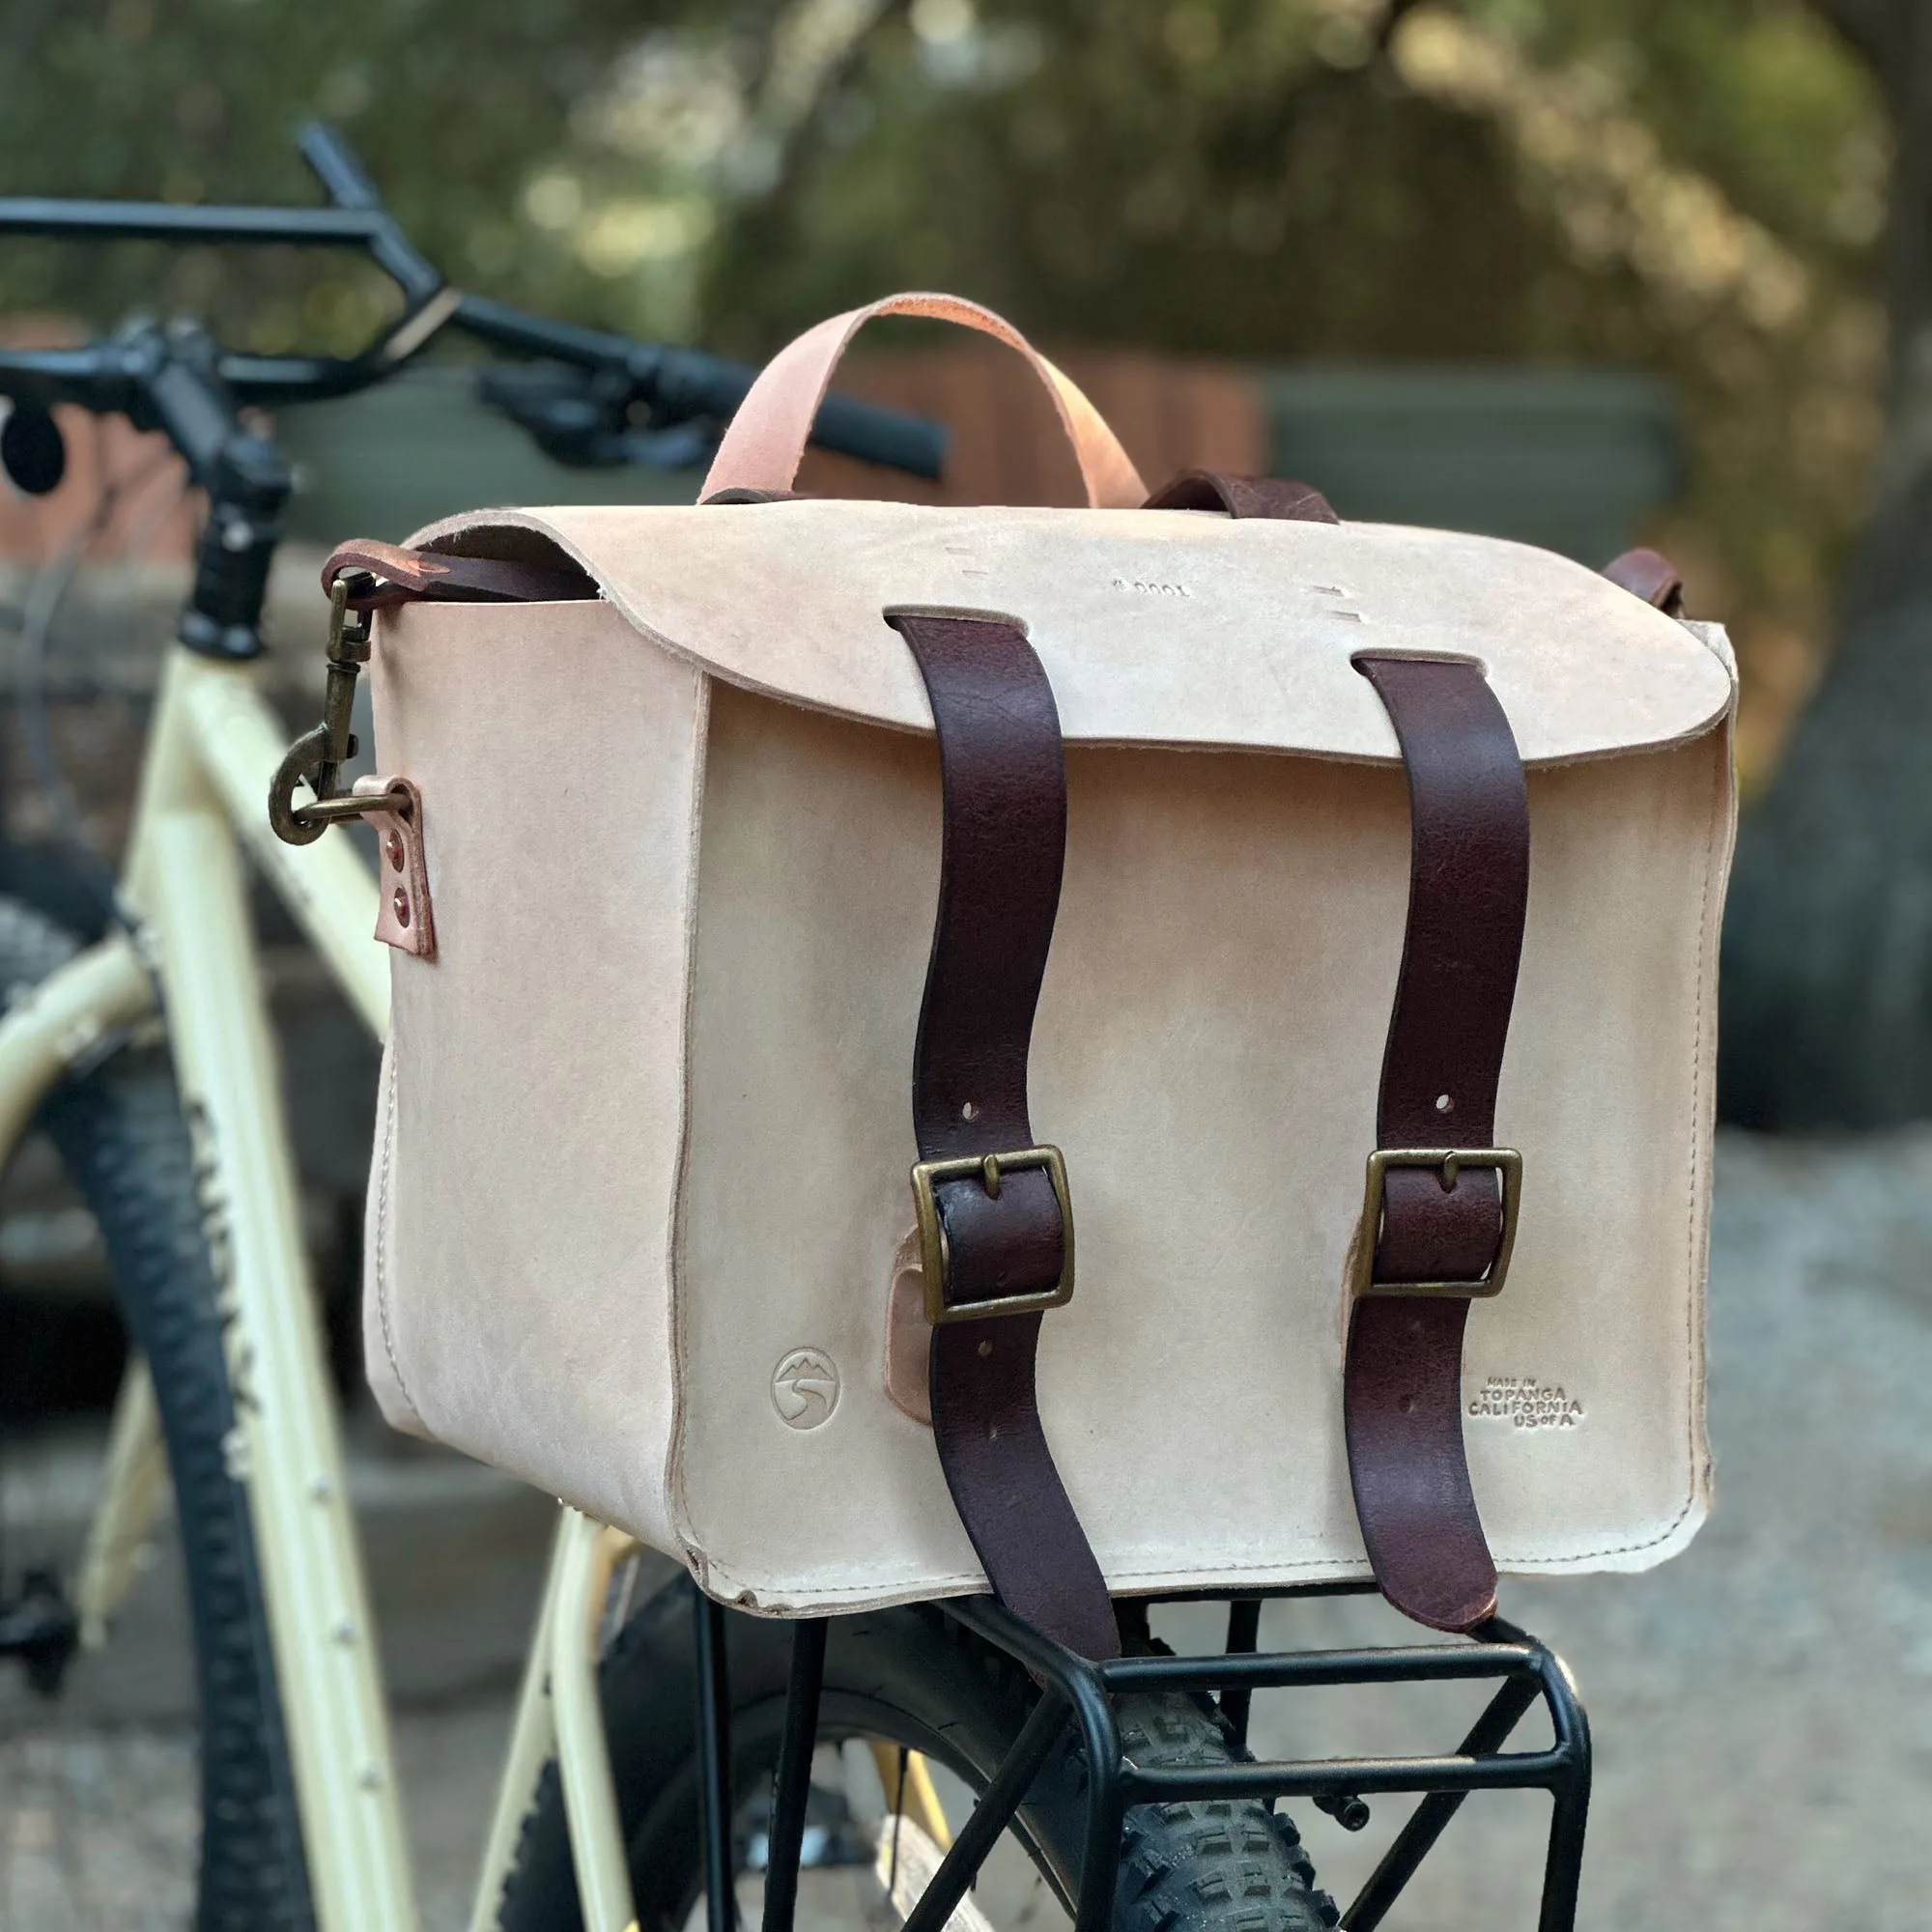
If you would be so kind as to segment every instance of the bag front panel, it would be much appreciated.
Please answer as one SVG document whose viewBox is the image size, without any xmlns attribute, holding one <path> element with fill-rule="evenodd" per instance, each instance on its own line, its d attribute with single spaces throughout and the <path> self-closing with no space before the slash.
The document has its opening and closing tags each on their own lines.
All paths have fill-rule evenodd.
<svg viewBox="0 0 1932 1932">
<path fill-rule="evenodd" d="M 390 1415 L 670 1549 L 676 1547 L 663 1494 L 674 1418 L 668 1258 L 679 1142 L 686 950 L 704 694 L 702 675 L 640 643 L 610 606 L 586 602 L 544 606 L 418 605 L 383 617 L 373 663 L 382 767 L 418 782 L 439 954 L 434 962 L 392 953 L 393 1016 L 372 1178 L 364 1331 L 373 1378 Z"/>
<path fill-rule="evenodd" d="M 1345 1260 L 1354 1229 L 1404 923 L 1409 826 L 1401 772 L 1283 755 L 1070 749 L 1067 875 L 1031 1060 L 1034 1128 L 1067 1154 L 1079 1255 L 1075 1301 L 1045 1320 L 1038 1394 L 1054 1457 L 1110 1583 L 1123 1590 L 1364 1575 L 1340 1428 Z M 937 883 L 938 757 L 930 742 L 828 719 L 718 686 L 710 714 L 691 1027 L 688 1139 L 678 1219 L 677 1345 L 685 1413 L 675 1490 L 679 1530 L 711 1588 L 773 1608 L 848 1605 L 983 1587 L 925 1430 L 883 1392 L 887 1289 L 910 1218 L 910 1068 Z M 1499 1099 L 1498 1135 L 1525 1155 L 1522 1223 L 1507 1290 L 1472 1312 L 1463 1386 L 1471 1472 L 1498 1562 L 1512 1570 L 1644 1568 L 1688 1541 L 1707 1504 L 1700 1352 L 1717 923 L 1731 832 L 1727 733 L 1720 727 L 1676 749 L 1531 773 L 1532 883 L 1523 970 Z"/>
</svg>

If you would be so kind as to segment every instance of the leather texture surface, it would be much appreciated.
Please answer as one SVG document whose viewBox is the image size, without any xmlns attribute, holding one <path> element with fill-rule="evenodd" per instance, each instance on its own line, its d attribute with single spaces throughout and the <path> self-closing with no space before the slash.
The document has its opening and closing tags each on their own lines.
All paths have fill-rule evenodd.
<svg viewBox="0 0 1932 1932">
<path fill-rule="evenodd" d="M 1386 1150 L 1494 1147 L 1495 1106 L 1517 981 L 1531 874 L 1530 824 L 1524 780 L 1508 721 L 1475 664 L 1366 656 L 1356 666 L 1386 705 L 1402 743 L 1410 811 L 1410 875 L 1404 944 L 1378 1099 L 1377 1147 Z M 1468 1476 L 1461 1388 L 1468 1300 L 1365 1293 L 1351 1309 L 1344 1375 L 1345 1430 L 1357 1514 L 1378 1583 L 1395 1606 L 1437 1629 L 1468 1631 L 1494 1614 L 1496 1577 Z M 1495 1169 L 1464 1168 L 1449 1182 L 1438 1170 L 1395 1166 L 1383 1176 L 1378 1228 L 1361 1231 L 1374 1243 L 1374 1283 L 1479 1282 L 1499 1261 L 1504 1229 L 1501 1179 Z"/>
<path fill-rule="evenodd" d="M 943 294 L 915 292 L 896 295 L 830 318 L 796 338 L 766 364 L 725 430 L 698 498 L 705 502 L 726 491 L 786 492 L 791 489 L 813 421 L 836 366 L 861 327 L 879 316 L 908 316 L 947 321 L 992 336 L 1023 355 L 1047 388 L 1070 442 L 1091 507 L 1133 508 L 1146 498 L 1145 485 L 1110 428 L 1078 387 L 1001 317 L 976 303 Z"/>
<path fill-rule="evenodd" d="M 773 1612 L 857 1606 L 986 1587 L 925 1429 L 885 1395 L 886 1304 L 909 1223 L 906 1087 L 930 941 L 942 806 L 932 744 L 747 693 L 659 648 L 608 604 L 415 606 L 379 618 L 374 670 L 381 760 L 421 785 L 441 947 L 437 966 L 395 956 L 396 1009 L 369 1205 L 368 1365 L 384 1409 L 684 1558 L 716 1593 Z M 1081 1287 L 1040 1335 L 1037 1391 L 1068 1494 L 1114 1589 L 1365 1576 L 1341 1427 L 1346 1276 L 1405 922 L 1409 829 L 1402 772 L 1324 758 L 1070 747 L 1065 880 L 1032 1044 L 1032 1122 L 1072 1163 Z M 1643 1569 L 1688 1543 L 1709 1505 L 1702 1348 L 1717 931 L 1731 833 L 1729 736 L 1723 720 L 1675 748 L 1529 772 L 1536 866 L 1495 1131 L 1534 1163 L 1508 1293 L 1470 1311 L 1462 1395 L 1473 1490 L 1503 1571 Z M 486 783 L 509 714 L 538 768 L 568 774 L 536 840 Z M 802 1353 L 836 1398 L 784 1412 Z"/>
<path fill-rule="evenodd" d="M 1144 508 L 1217 511 L 1236 518 L 1264 518 L 1338 524 L 1340 520 L 1320 491 L 1296 480 L 1195 469 L 1182 471 L 1150 497 Z"/>
<path fill-rule="evenodd" d="M 906 640 L 929 693 L 942 766 L 943 825 L 938 907 L 915 1051 L 911 1109 L 922 1161 L 1013 1153 L 1036 1145 L 1028 1105 L 1028 1051 L 1040 985 L 1049 955 L 1062 879 L 1066 810 L 1064 752 L 1050 684 L 1017 626 L 998 619 L 903 612 L 890 620 Z M 1093 1660 L 1119 1655 L 1119 1635 L 1104 1581 L 1057 1471 L 1037 1405 L 1035 1368 L 1043 1314 L 1035 1310 L 938 1325 L 931 1331 L 928 1386 L 935 1445 L 957 1514 L 1002 1604 L 1057 1641 Z M 939 1294 L 948 1312 L 980 1301 L 1054 1291 L 1073 1263 L 1074 1239 L 1045 1171 L 1018 1168 L 990 1184 L 982 1175 L 937 1182 L 933 1189 L 947 1258 Z"/>
<path fill-rule="evenodd" d="M 932 1327 L 924 1313 L 921 1244 L 916 1226 L 904 1237 L 892 1262 L 888 1303 L 883 1385 L 888 1400 L 910 1419 L 929 1429 L 932 1425 L 929 1372 Z"/>
<path fill-rule="evenodd" d="M 642 637 L 731 683 L 819 710 L 923 732 L 931 723 L 916 668 L 879 612 L 901 608 L 999 612 L 1021 621 L 1051 680 L 1066 742 L 1269 749 L 1396 764 L 1396 735 L 1351 661 L 1362 650 L 1465 655 L 1483 664 L 1530 766 L 1673 744 L 1712 728 L 1730 712 L 1735 674 L 1721 642 L 1680 626 L 1590 570 L 1549 554 L 1488 538 L 1391 526 L 1223 518 L 1192 510 L 1106 511 L 960 508 L 802 499 L 712 507 L 602 507 L 484 512 L 435 526 L 419 541 L 589 570 Z"/>
<path fill-rule="evenodd" d="M 377 740 L 420 788 L 440 942 L 436 964 L 392 953 L 392 1005 L 366 1219 L 365 1357 L 372 1385 L 389 1420 L 511 1470 L 666 1550 L 682 1551 L 667 1492 L 676 1412 L 670 1246 L 682 1128 L 682 1039 L 707 686 L 689 667 L 638 643 L 609 606 L 590 600 L 548 606 L 415 604 L 379 616 L 372 664 Z M 505 718 L 515 718 L 520 754 L 553 777 L 540 837 L 496 784 Z M 585 734 L 590 717 L 621 727 Z"/>
</svg>

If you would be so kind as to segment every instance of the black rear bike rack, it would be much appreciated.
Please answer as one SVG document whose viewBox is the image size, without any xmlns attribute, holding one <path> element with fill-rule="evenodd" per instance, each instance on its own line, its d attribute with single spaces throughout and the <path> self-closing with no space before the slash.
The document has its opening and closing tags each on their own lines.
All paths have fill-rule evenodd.
<svg viewBox="0 0 1932 1932">
<path fill-rule="evenodd" d="M 1415 1793 L 1422 1799 L 1339 1922 L 1343 1932 L 1370 1932 L 1381 1922 L 1471 1791 L 1542 1788 L 1553 1799 L 1537 1932 L 1574 1932 L 1591 1775 L 1588 1723 L 1566 1666 L 1541 1642 L 1497 1617 L 1467 1641 L 1387 1648 L 1260 1653 L 1255 1649 L 1262 1598 L 1368 1593 L 1368 1583 L 1240 1593 L 1188 1591 L 1144 1601 L 1226 1601 L 1230 1632 L 1223 1655 L 1128 1657 L 1094 1663 L 1064 1649 L 982 1596 L 941 1602 L 936 1607 L 1017 1662 L 1042 1687 L 1039 1700 L 905 1922 L 905 1932 L 941 1932 L 1069 1723 L 1077 1726 L 1089 1767 L 1088 1804 L 1074 1932 L 1109 1932 L 1125 1809 L 1139 1804 L 1306 1796 L 1351 1829 L 1365 1820 L 1364 1795 Z M 1124 1691 L 1220 1692 L 1219 1709 L 1244 1752 L 1251 1697 L 1258 1689 L 1499 1679 L 1495 1695 L 1449 1756 L 1232 1762 L 1224 1766 L 1137 1767 L 1122 1751 L 1113 1697 Z M 791 1932 L 825 1648 L 826 1619 L 798 1623 L 770 1831 L 763 1932 Z M 709 1932 L 733 1932 L 730 1765 L 724 1607 L 698 1596 L 699 1722 Z M 1548 1749 L 1510 1752 L 1503 1748 L 1520 1719 L 1540 1701 L 1549 1715 L 1554 1740 Z"/>
</svg>

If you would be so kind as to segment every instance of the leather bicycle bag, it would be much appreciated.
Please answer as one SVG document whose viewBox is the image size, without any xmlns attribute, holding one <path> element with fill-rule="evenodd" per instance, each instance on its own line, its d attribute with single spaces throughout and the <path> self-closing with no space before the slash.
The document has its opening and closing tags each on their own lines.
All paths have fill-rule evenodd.
<svg viewBox="0 0 1932 1932">
<path fill-rule="evenodd" d="M 373 605 L 378 757 L 419 800 L 385 907 L 395 996 L 368 1213 L 367 1361 L 388 1418 L 482 1458 L 682 1559 L 714 1596 L 786 1615 L 986 1590 L 1079 1650 L 1112 1648 L 1106 1594 L 1364 1577 L 1428 1624 L 1467 1629 L 1492 1613 L 1495 1572 L 1641 1570 L 1685 1547 L 1708 1508 L 1702 1344 L 1719 924 L 1732 836 L 1734 667 L 1722 635 L 1557 555 L 1477 536 L 1340 522 L 1303 487 L 1194 475 L 1155 501 L 1086 399 L 1036 356 L 1081 463 L 1090 508 L 952 508 L 790 497 L 801 445 L 838 352 L 879 308 L 948 316 L 1027 347 L 982 309 L 923 296 L 833 319 L 776 358 L 726 433 L 699 505 L 480 512 L 424 531 L 407 554 L 353 545 L 331 561 Z"/>
</svg>

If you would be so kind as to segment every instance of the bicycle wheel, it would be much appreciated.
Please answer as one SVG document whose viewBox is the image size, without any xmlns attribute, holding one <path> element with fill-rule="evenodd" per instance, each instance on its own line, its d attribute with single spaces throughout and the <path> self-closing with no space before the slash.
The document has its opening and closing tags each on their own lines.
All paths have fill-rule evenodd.
<svg viewBox="0 0 1932 1932">
<path fill-rule="evenodd" d="M 152 1373 L 176 1498 L 193 1631 L 200 1712 L 202 1815 L 196 1932 L 309 1932 L 313 1918 L 292 1776 L 269 1639 L 257 1554 L 245 1490 L 228 1471 L 227 1442 L 237 1419 L 223 1343 L 223 1323 L 182 1105 L 163 1055 L 125 1048 L 55 1089 L 37 1116 L 99 1230 L 127 1325 Z M 0 897 L 0 994 L 9 1008 L 74 954 L 78 942 L 37 911 Z"/>
<path fill-rule="evenodd" d="M 1038 1692 L 1018 1665 L 928 1605 L 831 1620 L 807 1848 L 811 1868 L 801 1872 L 799 1924 L 881 1922 L 885 1887 L 863 1876 L 894 1856 L 887 1825 L 877 1843 L 840 1780 L 846 1765 L 831 1748 L 854 1739 L 920 1751 L 980 1791 L 1020 1731 Z M 656 1594 L 623 1628 L 602 1663 L 602 1698 L 640 1932 L 681 1932 L 702 1894 L 695 1700 L 694 1586 L 680 1577 Z M 1292 1822 L 1255 1801 L 1140 1806 L 1128 1811 L 1112 1923 L 1116 1932 L 1312 1932 L 1336 1924 L 1337 1910 L 1319 1890 Z M 781 1738 L 791 1644 L 789 1626 L 732 1612 L 727 1620 L 737 1871 L 755 1872 Z M 998 1900 L 1000 1932 L 1061 1918 L 1077 1891 L 1085 1798 L 1085 1757 L 1071 1734 L 1041 1771 L 1012 1828 L 1032 1869 L 1010 1861 L 1037 1891 Z M 499 1932 L 580 1932 L 582 1922 L 555 1762 L 544 1771 L 499 1909 Z M 1225 1763 L 1232 1749 L 1208 1703 L 1170 1692 L 1122 1698 L 1120 1713 L 1123 1744 L 1141 1764 Z M 741 1918 L 755 1925 L 754 1878 L 741 1882 Z"/>
</svg>

